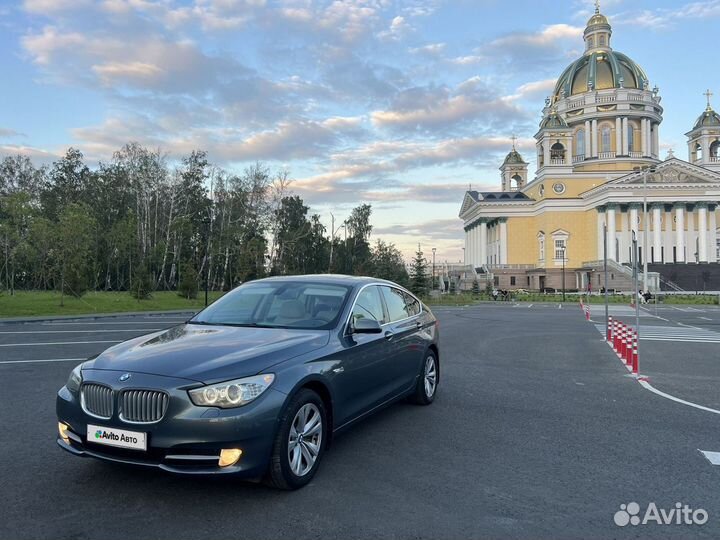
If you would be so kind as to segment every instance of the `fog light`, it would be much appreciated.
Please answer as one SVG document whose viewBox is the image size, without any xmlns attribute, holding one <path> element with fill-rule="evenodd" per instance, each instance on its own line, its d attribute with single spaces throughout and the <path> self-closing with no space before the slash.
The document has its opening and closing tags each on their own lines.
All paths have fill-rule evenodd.
<svg viewBox="0 0 720 540">
<path fill-rule="evenodd" d="M 225 467 L 233 465 L 238 461 L 242 454 L 242 449 L 222 449 L 220 453 L 219 461 L 218 463 L 220 467 Z"/>
<path fill-rule="evenodd" d="M 70 444 L 70 440 L 69 437 L 67 433 L 70 427 L 66 424 L 61 422 L 58 422 L 58 427 L 59 435 L 66 444 Z"/>
</svg>

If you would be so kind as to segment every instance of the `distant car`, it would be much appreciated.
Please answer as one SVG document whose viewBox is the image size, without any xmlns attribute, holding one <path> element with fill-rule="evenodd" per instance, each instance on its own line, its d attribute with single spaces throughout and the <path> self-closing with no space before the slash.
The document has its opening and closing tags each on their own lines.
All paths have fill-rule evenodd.
<svg viewBox="0 0 720 540">
<path fill-rule="evenodd" d="M 272 278 L 249 282 L 229 293 L 184 324 L 122 343 L 77 366 L 57 395 L 58 445 L 72 454 L 123 463 L 149 466 L 176 473 L 236 474 L 243 477 L 268 479 L 274 486 L 285 489 L 299 488 L 311 480 L 334 433 L 403 397 L 425 406 L 434 401 L 439 381 L 439 332 L 435 316 L 419 299 L 395 283 L 369 278 L 327 275 Z"/>
</svg>

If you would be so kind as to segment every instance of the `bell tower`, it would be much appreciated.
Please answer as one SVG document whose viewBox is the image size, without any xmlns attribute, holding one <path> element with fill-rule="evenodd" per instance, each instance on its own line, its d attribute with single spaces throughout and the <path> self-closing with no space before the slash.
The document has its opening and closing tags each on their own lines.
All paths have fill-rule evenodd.
<svg viewBox="0 0 720 540">
<path fill-rule="evenodd" d="M 515 147 L 515 142 L 517 138 L 514 134 L 512 137 L 513 144 L 512 149 L 507 155 L 500 168 L 501 174 L 501 192 L 520 191 L 527 183 L 528 165 L 517 151 Z"/>
<path fill-rule="evenodd" d="M 707 105 L 705 111 L 699 116 L 694 125 L 693 129 L 685 134 L 688 138 L 688 162 L 719 172 L 720 172 L 720 116 L 711 106 L 710 99 L 713 94 L 708 89 L 704 94 L 707 100 Z"/>
</svg>

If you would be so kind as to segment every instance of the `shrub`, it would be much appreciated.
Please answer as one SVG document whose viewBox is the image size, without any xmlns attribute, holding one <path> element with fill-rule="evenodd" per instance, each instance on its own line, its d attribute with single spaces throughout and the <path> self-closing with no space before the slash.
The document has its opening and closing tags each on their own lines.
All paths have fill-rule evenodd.
<svg viewBox="0 0 720 540">
<path fill-rule="evenodd" d="M 147 268 L 143 263 L 136 268 L 133 276 L 132 285 L 130 289 L 130 294 L 138 300 L 143 300 L 151 298 L 152 294 L 152 289 L 153 283 L 149 272 Z"/>
<path fill-rule="evenodd" d="M 185 263 L 181 268 L 180 281 L 178 288 L 178 295 L 187 299 L 193 299 L 197 298 L 198 290 L 198 274 L 193 265 L 189 263 Z"/>
</svg>

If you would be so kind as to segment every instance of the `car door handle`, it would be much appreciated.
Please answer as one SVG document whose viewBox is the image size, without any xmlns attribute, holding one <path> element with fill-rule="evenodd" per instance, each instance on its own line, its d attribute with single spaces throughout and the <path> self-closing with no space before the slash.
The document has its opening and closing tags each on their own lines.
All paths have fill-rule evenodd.
<svg viewBox="0 0 720 540">
<path fill-rule="evenodd" d="M 388 331 L 386 331 L 384 335 L 385 339 L 389 341 L 393 339 L 394 335 L 392 332 Z"/>
</svg>

